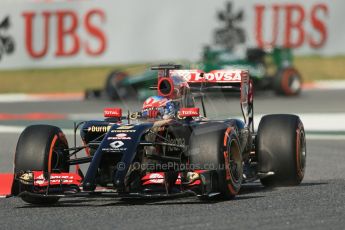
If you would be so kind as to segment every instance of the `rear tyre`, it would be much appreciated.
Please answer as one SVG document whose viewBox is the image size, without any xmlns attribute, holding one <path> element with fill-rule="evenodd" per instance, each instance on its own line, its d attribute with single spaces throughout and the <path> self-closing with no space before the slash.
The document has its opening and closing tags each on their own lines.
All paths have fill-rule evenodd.
<svg viewBox="0 0 345 230">
<path fill-rule="evenodd" d="M 242 157 L 238 138 L 233 127 L 229 127 L 223 123 L 209 123 L 200 126 L 194 129 L 190 139 L 190 150 L 189 154 L 191 167 L 197 166 L 198 168 L 208 170 L 217 170 L 218 182 L 218 187 L 221 193 L 222 198 L 230 199 L 236 196 L 240 189 L 242 181 L 243 173 Z"/>
<path fill-rule="evenodd" d="M 274 78 L 273 81 L 273 86 L 276 94 L 281 95 L 291 96 L 295 96 L 299 94 L 301 90 L 302 84 L 302 78 L 298 71 L 294 68 L 290 67 L 290 68 L 281 69 Z"/>
<path fill-rule="evenodd" d="M 278 186 L 283 185 L 291 186 L 300 184 L 304 177 L 306 162 L 306 139 L 303 125 L 298 116 L 292 115 L 282 114 L 280 115 L 267 115 L 262 118 L 258 127 L 257 142 L 257 150 L 259 166 L 259 172 L 263 173 L 274 172 L 274 175 L 266 177 L 261 179 L 261 183 L 265 186 Z"/>
<path fill-rule="evenodd" d="M 127 73 L 119 71 L 112 71 L 108 76 L 106 81 L 105 90 L 106 94 L 110 100 L 117 100 L 121 99 L 126 98 L 129 96 L 129 91 L 126 86 L 123 85 L 122 82 L 128 75 Z"/>
<path fill-rule="evenodd" d="M 68 148 L 68 144 L 64 134 L 58 127 L 47 125 L 33 125 L 27 127 L 20 136 L 16 147 L 14 171 L 17 176 L 26 171 L 42 171 L 47 173 L 56 172 L 69 172 L 69 166 L 68 162 L 69 158 L 69 152 L 64 150 Z M 57 202 L 59 198 L 43 198 L 39 197 L 23 196 L 22 199 L 26 202 L 34 204 L 52 204 Z"/>
</svg>

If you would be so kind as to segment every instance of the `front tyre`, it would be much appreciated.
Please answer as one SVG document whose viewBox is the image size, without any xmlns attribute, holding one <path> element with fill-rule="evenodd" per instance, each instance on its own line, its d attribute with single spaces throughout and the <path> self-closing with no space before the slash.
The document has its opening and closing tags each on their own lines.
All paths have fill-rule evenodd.
<svg viewBox="0 0 345 230">
<path fill-rule="evenodd" d="M 258 158 L 259 168 L 259 173 L 267 173 L 272 172 L 275 174 L 261 179 L 261 183 L 265 186 L 294 185 L 300 184 L 304 177 L 306 162 L 306 138 L 303 124 L 298 116 L 285 114 L 279 114 L 275 115 L 266 115 L 261 120 L 258 128 L 257 141 L 256 145 Z"/>
<path fill-rule="evenodd" d="M 16 176 L 18 176 L 22 173 L 28 171 L 42 171 L 46 173 L 59 172 L 69 172 L 69 166 L 68 162 L 69 158 L 69 152 L 65 150 L 68 148 L 68 144 L 64 134 L 58 127 L 47 125 L 33 125 L 27 127 L 20 136 L 16 147 L 14 171 Z M 22 199 L 26 202 L 34 204 L 52 204 L 57 202 L 59 198 L 44 197 L 44 198 L 39 197 L 23 196 Z"/>
<path fill-rule="evenodd" d="M 240 189 L 242 182 L 243 174 L 242 155 L 240 149 L 240 144 L 237 136 L 234 127 L 229 127 L 224 123 L 209 123 L 207 124 L 201 125 L 193 130 L 190 141 L 190 150 L 189 154 L 191 166 L 196 166 L 206 170 L 217 170 L 218 178 L 218 187 L 223 198 L 230 199 L 236 196 Z"/>
</svg>

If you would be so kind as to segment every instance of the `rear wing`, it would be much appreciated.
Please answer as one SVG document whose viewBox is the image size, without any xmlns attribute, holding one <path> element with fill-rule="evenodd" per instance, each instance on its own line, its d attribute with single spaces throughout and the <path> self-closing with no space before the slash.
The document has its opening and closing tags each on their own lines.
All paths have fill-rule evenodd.
<svg viewBox="0 0 345 230">
<path fill-rule="evenodd" d="M 191 87 L 192 91 L 205 92 L 215 90 L 221 90 L 222 92 L 231 91 L 239 91 L 241 96 L 240 97 L 241 108 L 246 125 L 250 129 L 254 132 L 253 117 L 253 84 L 251 79 L 247 70 L 234 69 L 230 70 L 214 70 L 210 72 L 206 73 L 202 71 L 197 69 L 191 70 L 186 70 L 174 69 L 169 72 L 170 76 L 178 75 L 185 79 Z"/>
<path fill-rule="evenodd" d="M 204 71 L 196 69 L 186 70 L 180 69 L 181 65 L 165 64 L 163 65 L 155 66 L 150 69 L 154 70 L 158 70 L 158 86 L 152 88 L 158 90 L 158 95 L 168 97 L 172 97 L 174 91 L 174 85 L 171 78 L 176 75 L 188 82 L 189 85 L 192 92 L 201 92 L 202 105 L 205 117 L 206 115 L 203 97 L 203 92 L 211 91 L 212 89 L 221 90 L 222 92 L 231 91 L 240 91 L 240 100 L 241 108 L 245 123 L 247 128 L 254 132 L 253 117 L 253 83 L 247 70 L 234 69 L 230 70 L 216 70 L 206 73 Z"/>
<path fill-rule="evenodd" d="M 206 73 L 200 70 L 194 69 L 196 70 L 171 70 L 170 72 L 170 76 L 174 75 L 178 75 L 182 77 L 189 83 L 215 83 L 219 84 L 236 83 L 241 83 L 241 79 L 246 76 L 248 75 L 248 71 L 244 70 L 214 70 L 210 72 Z"/>
</svg>

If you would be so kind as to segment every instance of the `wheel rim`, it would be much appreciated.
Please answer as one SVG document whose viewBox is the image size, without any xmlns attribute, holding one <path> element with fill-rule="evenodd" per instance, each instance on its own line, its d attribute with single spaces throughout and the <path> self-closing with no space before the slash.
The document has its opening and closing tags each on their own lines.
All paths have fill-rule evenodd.
<svg viewBox="0 0 345 230">
<path fill-rule="evenodd" d="M 298 93 L 300 91 L 301 87 L 301 81 L 299 75 L 295 70 L 291 69 L 292 70 L 287 70 L 287 72 L 285 72 L 285 75 L 282 81 L 282 88 L 285 92 L 285 94 L 290 95 L 294 95 Z"/>
<path fill-rule="evenodd" d="M 299 91 L 301 87 L 301 83 L 299 78 L 297 74 L 295 73 L 291 75 L 289 81 L 289 87 L 290 91 L 294 94 Z"/>
<path fill-rule="evenodd" d="M 234 139 L 232 139 L 228 148 L 228 152 L 230 153 L 228 157 L 229 157 L 229 162 L 231 179 L 236 183 L 237 183 L 241 180 L 242 174 L 242 169 L 241 171 L 242 166 L 242 162 L 238 144 L 237 143 Z"/>
<path fill-rule="evenodd" d="M 50 163 L 51 165 L 52 170 L 57 169 L 58 169 L 59 163 L 59 158 L 60 160 L 59 153 L 58 151 L 54 149 L 52 153 L 52 159 Z"/>
<path fill-rule="evenodd" d="M 64 162 L 65 154 L 65 152 L 63 151 L 65 148 L 64 144 L 55 136 L 51 144 L 49 157 L 48 166 L 48 172 L 52 172 L 55 170 L 66 171 L 67 169 L 66 162 Z"/>
<path fill-rule="evenodd" d="M 298 176 L 301 178 L 303 178 L 305 170 L 306 162 L 306 143 L 305 134 L 304 130 L 300 130 L 299 133 L 298 137 L 297 159 L 297 164 Z"/>
</svg>

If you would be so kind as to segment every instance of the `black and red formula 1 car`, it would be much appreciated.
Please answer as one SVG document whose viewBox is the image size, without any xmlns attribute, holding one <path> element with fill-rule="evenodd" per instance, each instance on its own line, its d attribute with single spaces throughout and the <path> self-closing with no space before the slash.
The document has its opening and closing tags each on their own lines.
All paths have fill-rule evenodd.
<svg viewBox="0 0 345 230">
<path fill-rule="evenodd" d="M 123 116 L 121 108 L 105 108 L 104 113 L 105 119 L 85 121 L 75 125 L 75 133 L 80 129 L 81 138 L 84 144 L 80 146 L 69 147 L 64 134 L 58 127 L 46 125 L 35 125 L 27 127 L 21 135 L 16 148 L 13 181 L 11 193 L 32 204 L 53 204 L 63 197 L 107 195 L 124 198 L 132 197 L 161 198 L 194 195 L 204 199 L 216 196 L 229 200 L 239 193 L 242 183 L 259 179 L 264 186 L 297 185 L 301 182 L 304 176 L 306 157 L 306 140 L 303 125 L 298 116 L 285 114 L 267 115 L 262 118 L 256 134 L 253 127 L 253 93 L 252 82 L 246 70 L 217 70 L 207 73 L 197 70 L 181 70 L 178 65 L 161 65 L 151 69 L 158 70 L 157 86 L 150 87 L 158 92 L 158 96 L 151 97 L 146 100 L 142 110 Z M 240 92 L 240 102 L 244 120 L 234 119 L 212 120 L 207 118 L 203 98 L 205 93 L 220 90 L 224 92 Z M 201 99 L 202 116 L 195 104 L 196 98 Z M 85 163 L 89 164 L 85 174 L 79 169 L 79 165 Z M 86 151 L 86 156 L 77 158 L 77 152 Z M 70 172 L 75 167 L 76 171 Z"/>
</svg>

